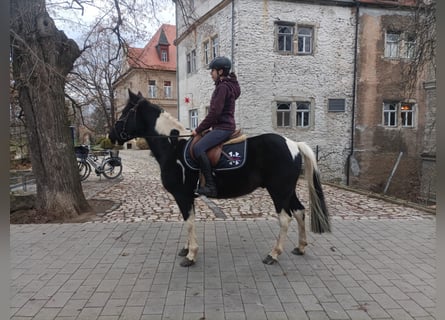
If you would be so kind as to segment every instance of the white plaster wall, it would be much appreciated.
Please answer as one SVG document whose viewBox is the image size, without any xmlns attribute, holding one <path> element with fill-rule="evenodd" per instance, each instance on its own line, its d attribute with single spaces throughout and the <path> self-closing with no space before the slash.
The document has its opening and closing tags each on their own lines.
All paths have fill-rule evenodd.
<svg viewBox="0 0 445 320">
<path fill-rule="evenodd" d="M 234 58 L 234 69 L 238 76 L 242 93 L 237 103 L 236 120 L 239 127 L 250 136 L 267 132 L 277 132 L 295 140 L 308 142 L 314 149 L 319 146 L 320 167 L 325 180 L 345 181 L 344 168 L 350 145 L 350 138 L 353 79 L 354 37 L 354 15 L 350 7 L 323 6 L 284 1 L 235 0 L 234 45 L 232 49 L 232 4 L 228 5 L 207 20 L 178 44 L 178 67 L 180 120 L 184 125 L 189 126 L 188 111 L 192 108 L 199 108 L 199 122 L 205 115 L 205 107 L 208 106 L 213 87 L 209 72 L 203 68 L 202 55 L 202 44 L 204 39 L 217 33 L 220 39 L 220 54 Z M 314 54 L 309 56 L 281 55 L 274 51 L 274 22 L 278 20 L 314 25 L 315 30 Z M 299 100 L 297 99 L 311 100 L 313 104 L 312 125 L 309 129 L 296 128 L 286 129 L 275 127 L 275 108 L 277 100 Z M 346 113 L 327 113 L 327 103 L 329 98 L 346 98 Z M 186 54 L 194 48 L 197 50 L 197 72 L 192 75 L 186 75 Z M 184 103 L 184 95 L 193 96 L 192 104 L 187 107 Z"/>
</svg>

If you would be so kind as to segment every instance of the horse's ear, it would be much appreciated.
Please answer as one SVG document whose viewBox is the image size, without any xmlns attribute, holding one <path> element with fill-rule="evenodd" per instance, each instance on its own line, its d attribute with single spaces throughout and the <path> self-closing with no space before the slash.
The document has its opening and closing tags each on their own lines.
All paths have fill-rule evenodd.
<svg viewBox="0 0 445 320">
<path fill-rule="evenodd" d="M 139 98 L 143 98 L 142 94 L 139 90 L 137 95 Z"/>
<path fill-rule="evenodd" d="M 128 92 L 130 100 L 138 100 L 138 96 L 135 94 L 128 88 Z"/>
<path fill-rule="evenodd" d="M 180 132 L 176 129 L 172 129 L 170 132 L 170 135 L 169 140 L 172 145 L 176 145 L 178 141 L 178 137 Z"/>
</svg>

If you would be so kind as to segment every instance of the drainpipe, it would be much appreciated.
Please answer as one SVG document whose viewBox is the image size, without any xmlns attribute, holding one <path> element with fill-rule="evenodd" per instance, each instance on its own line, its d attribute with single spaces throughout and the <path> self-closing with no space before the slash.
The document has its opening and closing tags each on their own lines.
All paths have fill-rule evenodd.
<svg viewBox="0 0 445 320">
<path fill-rule="evenodd" d="M 231 17 L 232 21 L 231 32 L 231 53 L 232 69 L 233 73 L 235 71 L 233 67 L 234 65 L 234 42 L 235 44 L 234 36 L 235 22 L 234 18 L 235 18 L 234 10 L 235 4 L 235 0 L 232 0 L 231 7 Z"/>
<path fill-rule="evenodd" d="M 178 46 L 176 46 L 176 82 L 177 102 L 177 117 L 179 121 L 181 121 L 180 116 L 180 100 L 179 82 L 178 65 L 179 53 Z M 176 31 L 176 36 L 178 39 L 178 31 L 179 33 L 178 26 L 178 20 L 177 7 L 178 5 L 175 0 L 175 21 L 176 27 L 175 25 Z"/>
<path fill-rule="evenodd" d="M 355 114 L 356 96 L 357 84 L 356 86 L 357 78 L 357 58 L 358 44 L 359 22 L 359 4 L 360 6 L 359 0 L 355 0 L 356 8 L 356 20 L 355 33 L 354 56 L 353 81 L 352 96 L 351 124 L 351 128 L 350 151 L 347 158 L 346 186 L 349 186 L 350 182 L 350 174 L 351 158 L 354 152 L 354 144 Z"/>
</svg>

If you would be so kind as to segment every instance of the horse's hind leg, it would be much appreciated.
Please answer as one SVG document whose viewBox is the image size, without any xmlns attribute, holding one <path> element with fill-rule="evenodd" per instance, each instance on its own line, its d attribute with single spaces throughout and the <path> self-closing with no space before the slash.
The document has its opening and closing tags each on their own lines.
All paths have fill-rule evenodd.
<svg viewBox="0 0 445 320">
<path fill-rule="evenodd" d="M 265 259 L 263 259 L 263 263 L 270 265 L 276 263 L 277 261 L 278 256 L 283 252 L 284 245 L 284 241 L 286 240 L 289 224 L 291 220 L 291 218 L 289 214 L 287 214 L 285 210 L 281 210 L 280 215 L 279 213 L 280 232 L 275 246 Z"/>
<path fill-rule="evenodd" d="M 298 247 L 293 249 L 292 253 L 298 255 L 303 255 L 305 252 L 305 248 L 307 245 L 306 231 L 305 224 L 305 213 L 303 208 L 302 210 L 298 210 L 293 212 L 293 215 L 297 221 L 298 225 Z"/>
</svg>

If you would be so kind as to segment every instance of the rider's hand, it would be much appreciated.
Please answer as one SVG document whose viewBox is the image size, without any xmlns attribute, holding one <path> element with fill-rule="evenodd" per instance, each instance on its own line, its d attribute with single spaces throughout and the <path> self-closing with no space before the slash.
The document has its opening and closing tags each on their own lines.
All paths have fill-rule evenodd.
<svg viewBox="0 0 445 320">
<path fill-rule="evenodd" d="M 192 134 L 191 132 L 192 136 L 196 136 L 197 134 L 198 133 L 194 130 L 192 130 Z"/>
</svg>

